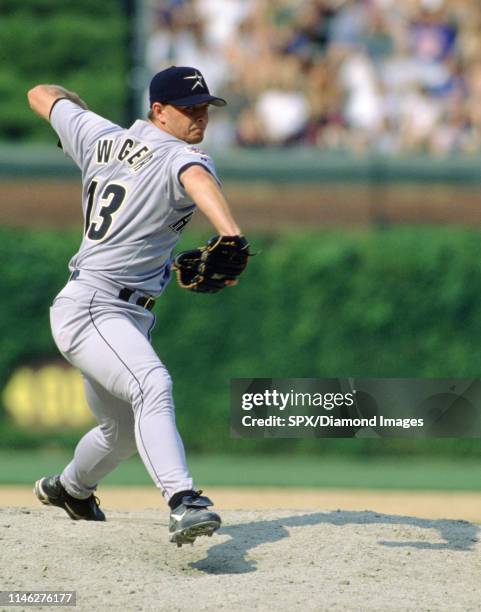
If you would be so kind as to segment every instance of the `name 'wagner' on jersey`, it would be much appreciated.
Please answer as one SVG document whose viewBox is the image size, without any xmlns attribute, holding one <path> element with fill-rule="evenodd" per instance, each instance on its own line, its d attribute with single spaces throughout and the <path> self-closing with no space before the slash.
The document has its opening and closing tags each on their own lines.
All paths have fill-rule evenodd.
<svg viewBox="0 0 481 612">
<path fill-rule="evenodd" d="M 171 254 L 183 230 L 195 211 L 195 205 L 185 191 L 178 175 L 190 165 L 201 164 L 218 180 L 213 162 L 205 152 L 158 129 L 147 121 L 137 120 L 129 129 L 125 129 L 63 98 L 54 105 L 51 116 L 51 123 L 60 138 L 64 150 L 82 170 L 83 194 L 84 236 L 78 252 L 70 261 L 69 270 L 80 269 L 112 282 L 154 295 L 160 294 L 170 278 Z"/>
</svg>

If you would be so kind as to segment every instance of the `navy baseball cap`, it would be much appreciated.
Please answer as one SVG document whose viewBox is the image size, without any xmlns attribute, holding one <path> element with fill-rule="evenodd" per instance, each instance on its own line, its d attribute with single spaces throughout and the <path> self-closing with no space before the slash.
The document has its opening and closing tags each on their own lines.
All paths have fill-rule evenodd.
<svg viewBox="0 0 481 612">
<path fill-rule="evenodd" d="M 171 104 L 175 106 L 189 106 L 207 103 L 217 106 L 224 106 L 227 104 L 225 100 L 211 95 L 204 78 L 198 69 L 191 67 L 183 67 L 171 66 L 171 67 L 161 71 L 152 78 L 149 89 L 150 106 L 155 102 L 166 104 Z"/>
</svg>

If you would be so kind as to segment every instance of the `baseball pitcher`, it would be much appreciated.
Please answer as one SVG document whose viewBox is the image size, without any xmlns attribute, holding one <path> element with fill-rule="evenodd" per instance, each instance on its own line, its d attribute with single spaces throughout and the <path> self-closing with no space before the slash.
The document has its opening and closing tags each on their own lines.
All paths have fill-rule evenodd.
<svg viewBox="0 0 481 612">
<path fill-rule="evenodd" d="M 236 283 L 249 258 L 248 247 L 222 193 L 212 158 L 195 146 L 202 141 L 208 122 L 209 105 L 224 106 L 225 100 L 211 95 L 202 74 L 194 68 L 173 66 L 156 74 L 150 84 L 150 111 L 147 120 L 137 120 L 128 130 L 88 110 L 86 104 L 74 93 L 55 85 L 36 85 L 27 94 L 32 110 L 53 125 L 64 151 L 82 169 L 84 233 L 80 248 L 69 263 L 70 279 L 51 305 L 50 316 L 53 337 L 62 355 L 83 374 L 87 401 L 99 424 L 79 441 L 72 460 L 59 475 L 38 479 L 34 491 L 41 503 L 62 507 L 73 520 L 106 520 L 95 493 L 98 483 L 122 461 L 138 451 L 149 474 L 170 506 L 170 540 L 180 546 L 202 535 L 210 535 L 220 527 L 221 519 L 211 508 L 212 502 L 195 489 L 187 466 L 183 445 L 176 427 L 171 380 L 168 371 L 151 346 L 150 335 L 156 319 L 152 312 L 155 300 L 165 288 L 174 269 L 181 287 L 194 292 L 214 293 Z M 205 246 L 178 254 L 173 262 L 172 252 L 197 206 L 208 218 L 218 233 Z"/>
</svg>

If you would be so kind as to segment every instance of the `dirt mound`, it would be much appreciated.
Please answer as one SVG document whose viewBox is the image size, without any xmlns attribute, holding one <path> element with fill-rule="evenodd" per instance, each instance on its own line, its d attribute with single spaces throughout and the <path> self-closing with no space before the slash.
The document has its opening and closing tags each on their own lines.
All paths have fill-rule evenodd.
<svg viewBox="0 0 481 612">
<path fill-rule="evenodd" d="M 222 530 L 212 538 L 199 538 L 194 545 L 178 549 L 167 540 L 167 511 L 111 512 L 107 523 L 72 522 L 61 510 L 54 508 L 3 508 L 0 512 L 2 590 L 76 590 L 78 610 L 268 610 L 381 610 L 385 611 L 420 610 L 479 610 L 478 576 L 481 565 L 481 548 L 477 542 L 478 526 L 465 521 L 427 519 L 362 511 L 224 511 Z"/>
</svg>

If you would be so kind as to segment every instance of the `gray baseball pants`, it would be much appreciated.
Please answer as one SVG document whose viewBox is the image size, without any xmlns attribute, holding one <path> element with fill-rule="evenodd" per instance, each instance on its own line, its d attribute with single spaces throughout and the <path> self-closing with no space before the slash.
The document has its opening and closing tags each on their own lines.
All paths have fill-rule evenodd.
<svg viewBox="0 0 481 612">
<path fill-rule="evenodd" d="M 150 333 L 155 321 L 154 315 L 143 307 L 118 299 L 118 288 L 105 281 L 83 274 L 81 279 L 69 282 L 57 296 L 50 310 L 52 335 L 62 355 L 83 374 L 87 401 L 98 423 L 78 443 L 73 458 L 61 475 L 61 483 L 70 494 L 78 498 L 86 498 L 96 489 L 98 482 L 122 461 L 138 451 L 152 479 L 167 500 L 176 492 L 192 489 L 193 483 L 187 467 L 183 445 L 176 426 L 170 375 L 150 344 Z"/>
</svg>

